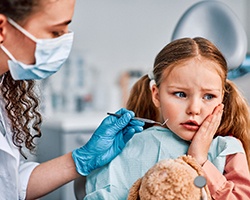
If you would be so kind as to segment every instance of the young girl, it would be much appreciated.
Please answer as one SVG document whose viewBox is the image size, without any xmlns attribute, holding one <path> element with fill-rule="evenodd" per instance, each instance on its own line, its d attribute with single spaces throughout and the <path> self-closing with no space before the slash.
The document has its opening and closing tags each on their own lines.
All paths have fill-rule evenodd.
<svg viewBox="0 0 250 200">
<path fill-rule="evenodd" d="M 137 116 L 151 119 L 162 122 L 168 119 L 166 127 L 155 125 L 134 136 L 121 153 L 111 163 L 89 175 L 87 185 L 87 194 L 86 199 L 126 199 L 129 189 L 136 180 L 144 175 L 147 170 L 160 160 L 170 158 L 176 158 L 181 155 L 186 154 L 193 156 L 203 168 L 206 174 L 207 182 L 212 198 L 220 200 L 248 199 L 250 195 L 249 187 L 250 183 L 249 167 L 250 163 L 250 122 L 248 104 L 231 81 L 227 80 L 227 63 L 220 51 L 210 42 L 203 38 L 184 38 L 172 42 L 162 49 L 155 59 L 153 74 L 143 76 L 133 87 L 126 108 L 133 110 Z"/>
</svg>

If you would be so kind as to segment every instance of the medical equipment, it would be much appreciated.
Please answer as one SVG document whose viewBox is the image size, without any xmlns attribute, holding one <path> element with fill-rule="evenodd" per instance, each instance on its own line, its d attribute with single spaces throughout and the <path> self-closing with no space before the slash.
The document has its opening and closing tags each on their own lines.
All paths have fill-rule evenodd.
<svg viewBox="0 0 250 200">
<path fill-rule="evenodd" d="M 145 123 L 158 124 L 162 126 L 163 126 L 167 123 L 168 119 L 166 119 L 163 123 L 159 122 L 149 119 L 137 117 L 133 117 L 135 118 L 131 118 L 133 119 L 145 122 Z M 121 117 L 121 115 L 113 113 L 109 113 L 109 111 L 107 114 L 112 116 Z"/>
</svg>

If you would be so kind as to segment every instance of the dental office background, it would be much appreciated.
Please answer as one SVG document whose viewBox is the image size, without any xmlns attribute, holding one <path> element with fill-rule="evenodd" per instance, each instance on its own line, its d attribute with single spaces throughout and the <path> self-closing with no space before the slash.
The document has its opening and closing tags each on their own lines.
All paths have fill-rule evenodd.
<svg viewBox="0 0 250 200">
<path fill-rule="evenodd" d="M 146 73 L 152 68 L 155 56 L 163 46 L 170 42 L 171 36 L 175 26 L 183 13 L 198 0 L 180 0 L 176 1 L 168 0 L 107 0 L 103 1 L 89 0 L 77 0 L 75 14 L 70 28 L 75 32 L 75 38 L 72 51 L 68 60 L 59 72 L 44 82 L 43 96 L 44 94 L 44 104 L 43 110 L 46 115 L 54 114 L 59 112 L 76 113 L 91 111 L 98 111 L 102 112 L 115 111 L 124 105 L 125 99 L 128 95 L 125 89 L 129 89 L 138 77 Z M 223 0 L 235 13 L 241 21 L 243 26 L 248 34 L 248 48 L 250 53 L 250 27 L 249 18 L 250 0 Z"/>
<path fill-rule="evenodd" d="M 125 106 L 125 102 L 131 87 L 138 78 L 152 69 L 155 56 L 166 44 L 170 42 L 174 28 L 182 15 L 189 7 L 199 1 L 193 0 L 92 0 L 76 0 L 75 14 L 70 28 L 75 32 L 75 38 L 72 51 L 68 60 L 58 73 L 47 79 L 40 82 L 42 101 L 42 110 L 45 120 L 44 125 L 43 138 L 39 144 L 38 153 L 38 161 L 43 161 L 67 152 L 85 143 L 108 112 L 113 112 Z M 230 7 L 240 20 L 247 33 L 248 39 L 248 52 L 250 52 L 250 0 L 220 0 Z M 250 73 L 234 80 L 243 92 L 250 102 L 250 94 L 249 83 Z M 73 199 L 72 185 L 64 188 L 61 192 L 61 197 L 56 194 L 46 199 Z"/>
</svg>

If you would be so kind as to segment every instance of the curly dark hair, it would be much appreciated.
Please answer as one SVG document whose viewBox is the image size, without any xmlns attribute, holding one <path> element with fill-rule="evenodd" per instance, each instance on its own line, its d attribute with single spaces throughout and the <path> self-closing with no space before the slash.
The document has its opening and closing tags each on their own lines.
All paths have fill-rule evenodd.
<svg viewBox="0 0 250 200">
<path fill-rule="evenodd" d="M 35 81 L 31 80 L 23 81 L 14 81 L 9 71 L 3 77 L 1 88 L 1 93 L 3 97 L 8 118 L 9 118 L 12 126 L 13 135 L 12 136 L 13 143 L 20 149 L 21 154 L 25 157 L 25 156 L 21 150 L 23 145 L 32 152 L 35 148 L 34 138 L 41 137 L 41 133 L 40 126 L 42 122 L 42 117 L 38 110 L 39 101 L 37 96 L 35 92 Z M 36 133 L 32 134 L 33 129 Z M 32 130 L 30 128 L 32 126 Z"/>
<path fill-rule="evenodd" d="M 39 102 L 38 97 L 35 92 L 35 81 L 31 80 L 24 81 L 26 80 L 14 81 L 9 71 L 4 74 L 2 82 L 0 89 L 1 94 L 4 100 L 6 112 L 11 124 L 11 127 L 13 132 L 12 139 L 14 144 L 20 149 L 20 153 L 25 157 L 23 153 L 22 148 L 24 146 L 32 152 L 35 148 L 35 144 L 34 139 L 41 136 L 40 123 L 41 125 L 42 119 L 40 112 L 39 114 L 38 108 Z M 0 13 L 18 22 L 24 20 L 32 13 L 38 4 L 40 0 L 0 0 Z M 33 133 L 31 132 L 36 131 Z"/>
<path fill-rule="evenodd" d="M 38 110 L 39 101 L 37 96 L 35 92 L 35 81 L 31 80 L 23 81 L 14 81 L 9 71 L 3 77 L 1 88 L 1 93 L 3 97 L 7 114 L 12 126 L 13 135 L 12 136 L 13 143 L 20 149 L 21 154 L 25 157 L 22 151 L 23 145 L 32 152 L 35 148 L 34 138 L 41 137 L 41 133 L 40 126 L 42 122 L 42 117 Z M 32 130 L 36 132 L 32 135 Z"/>
</svg>

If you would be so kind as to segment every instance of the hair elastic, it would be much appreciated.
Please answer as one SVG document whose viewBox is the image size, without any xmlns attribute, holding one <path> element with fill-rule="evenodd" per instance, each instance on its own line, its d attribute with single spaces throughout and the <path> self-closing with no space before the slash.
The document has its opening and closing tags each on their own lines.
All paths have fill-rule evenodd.
<svg viewBox="0 0 250 200">
<path fill-rule="evenodd" d="M 150 70 L 147 75 L 148 75 L 148 77 L 150 80 L 149 86 L 150 90 L 152 90 L 152 86 L 155 85 L 156 85 L 155 78 L 154 80 L 154 75 L 152 70 Z"/>
<path fill-rule="evenodd" d="M 151 80 L 154 80 L 154 75 L 152 70 L 150 70 L 147 75 L 149 76 L 147 77 Z"/>
</svg>

